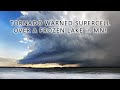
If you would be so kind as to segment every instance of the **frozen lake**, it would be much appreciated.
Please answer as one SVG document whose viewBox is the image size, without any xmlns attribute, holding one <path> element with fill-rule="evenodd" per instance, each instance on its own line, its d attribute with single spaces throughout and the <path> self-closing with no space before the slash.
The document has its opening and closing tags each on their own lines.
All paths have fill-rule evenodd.
<svg viewBox="0 0 120 90">
<path fill-rule="evenodd" d="M 40 69 L 24 68 L 0 68 L 0 79 L 120 79 L 120 68 L 63 68 L 47 69 Z"/>
</svg>

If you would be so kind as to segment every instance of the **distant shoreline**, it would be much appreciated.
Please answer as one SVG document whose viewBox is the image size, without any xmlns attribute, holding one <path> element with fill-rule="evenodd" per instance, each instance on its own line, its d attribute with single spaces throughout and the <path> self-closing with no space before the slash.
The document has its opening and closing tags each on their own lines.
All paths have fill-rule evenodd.
<svg viewBox="0 0 120 90">
<path fill-rule="evenodd" d="M 70 68 L 68 69 L 74 68 L 72 69 L 81 68 L 81 69 L 84 68 L 120 68 L 120 67 L 51 67 L 47 68 L 49 67 L 45 68 L 46 67 L 42 68 L 44 67 L 40 68 L 30 67 L 0 67 L 1 68 L 27 68 L 40 69 L 58 69 L 56 68 L 61 69 Z"/>
</svg>

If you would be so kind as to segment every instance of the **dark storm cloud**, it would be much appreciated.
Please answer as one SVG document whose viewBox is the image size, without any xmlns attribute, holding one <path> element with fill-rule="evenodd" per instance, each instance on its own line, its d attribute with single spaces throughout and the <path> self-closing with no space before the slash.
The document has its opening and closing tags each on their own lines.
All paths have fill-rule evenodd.
<svg viewBox="0 0 120 90">
<path fill-rule="evenodd" d="M 25 57 L 21 60 L 20 59 L 20 63 L 28 64 L 31 63 L 31 64 L 38 63 L 63 63 L 61 64 L 70 63 L 79 63 L 84 66 L 120 66 L 120 59 L 119 61 L 120 53 L 120 47 L 119 49 L 120 44 L 119 40 L 120 36 L 120 12 L 111 12 L 113 11 L 107 12 L 108 11 L 102 12 L 69 12 L 64 12 L 58 11 L 60 12 L 44 11 L 36 12 L 38 11 L 34 12 L 29 12 L 28 15 L 22 16 L 18 19 L 25 20 L 33 20 L 31 19 L 38 20 L 51 20 L 49 19 L 56 20 L 60 20 L 64 19 L 68 20 L 83 19 L 88 19 L 90 20 L 95 19 L 93 20 L 105 19 L 110 21 L 111 27 L 108 28 L 108 33 L 104 35 L 81 35 L 69 34 L 71 35 L 65 34 L 28 34 L 26 35 L 28 39 L 33 40 L 34 45 L 30 46 L 32 47 L 32 52 L 31 52 Z"/>
<path fill-rule="evenodd" d="M 120 12 L 118 11 L 112 11 L 114 12 L 110 11 L 112 12 L 107 12 L 106 11 L 105 16 L 108 16 L 105 18 L 109 19 L 109 20 L 111 23 L 111 27 L 109 28 L 109 32 L 102 41 L 101 43 L 105 43 L 106 44 L 105 53 L 106 51 L 106 56 L 104 61 L 102 62 L 106 61 L 104 62 L 107 63 L 112 66 L 120 66 Z"/>
</svg>

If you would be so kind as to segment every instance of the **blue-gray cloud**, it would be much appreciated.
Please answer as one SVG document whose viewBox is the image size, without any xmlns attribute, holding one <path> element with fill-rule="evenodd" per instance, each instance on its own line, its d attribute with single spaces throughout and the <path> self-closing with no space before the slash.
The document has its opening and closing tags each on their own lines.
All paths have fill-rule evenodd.
<svg viewBox="0 0 120 90">
<path fill-rule="evenodd" d="M 94 12 L 96 11 L 90 12 L 76 12 L 70 11 L 66 12 L 60 11 L 29 11 L 27 15 L 22 16 L 18 19 L 23 20 L 43 20 L 41 21 L 48 20 L 64 20 L 62 19 L 68 20 L 85 19 L 89 20 L 93 20 L 106 19 L 110 21 L 111 25 L 111 26 L 108 30 L 108 34 L 102 35 L 91 35 L 85 34 L 81 35 L 73 34 L 44 34 L 40 33 L 36 34 L 31 33 L 26 35 L 27 38 L 33 41 L 34 45 L 30 46 L 32 47 L 32 52 L 31 52 L 25 57 L 21 60 L 20 59 L 20 63 L 27 64 L 32 63 L 30 64 L 41 63 L 63 63 L 61 64 L 70 63 L 79 63 L 84 66 L 119 66 L 119 64 L 118 64 L 120 60 L 118 59 L 120 55 L 119 54 L 119 29 L 120 25 L 118 25 L 120 22 L 119 17 L 120 19 L 120 13 L 118 12 Z M 34 27 L 29 27 L 32 28 Z"/>
</svg>

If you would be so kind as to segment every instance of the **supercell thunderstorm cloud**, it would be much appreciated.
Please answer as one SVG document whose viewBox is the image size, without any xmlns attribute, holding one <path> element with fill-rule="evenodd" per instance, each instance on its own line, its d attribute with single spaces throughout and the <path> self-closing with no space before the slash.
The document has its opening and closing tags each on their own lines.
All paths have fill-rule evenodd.
<svg viewBox="0 0 120 90">
<path fill-rule="evenodd" d="M 120 47 L 119 49 L 120 44 L 119 40 L 120 36 L 120 12 L 114 11 L 68 11 L 28 11 L 23 13 L 25 14 L 17 19 L 22 20 L 43 20 L 41 21 L 48 20 L 73 20 L 71 21 L 79 20 L 109 20 L 109 21 L 111 25 L 112 26 L 108 27 L 108 33 L 106 34 L 59 34 L 39 33 L 31 33 L 25 34 L 25 38 L 32 41 L 32 43 L 30 47 L 31 51 L 32 52 L 29 52 L 27 56 L 22 59 L 19 63 L 26 64 L 32 64 L 47 63 L 51 63 L 70 64 L 74 64 L 78 63 L 82 66 L 86 66 L 84 67 L 91 66 L 120 66 L 120 59 L 119 61 L 120 55 Z M 45 27 L 44 25 L 41 27 Z M 34 27 L 30 27 L 28 28 L 32 28 Z M 76 28 L 75 26 L 72 27 Z M 38 28 L 38 26 L 35 27 Z M 86 28 L 88 27 L 83 27 Z"/>
</svg>

